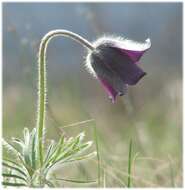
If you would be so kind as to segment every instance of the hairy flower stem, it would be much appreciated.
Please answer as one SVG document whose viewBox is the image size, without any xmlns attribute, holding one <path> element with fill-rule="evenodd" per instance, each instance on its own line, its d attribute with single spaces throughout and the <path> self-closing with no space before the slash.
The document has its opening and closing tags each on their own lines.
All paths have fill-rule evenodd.
<svg viewBox="0 0 185 190">
<path fill-rule="evenodd" d="M 46 76 L 47 78 L 46 63 L 46 58 L 47 48 L 49 41 L 53 38 L 57 36 L 61 36 L 68 37 L 76 41 L 87 48 L 88 49 L 93 50 L 94 48 L 91 43 L 77 34 L 74 33 L 66 30 L 62 30 L 58 29 L 60 30 L 53 30 L 47 33 L 42 39 L 40 45 L 39 51 L 38 68 L 38 94 L 37 113 L 37 123 L 36 128 L 37 126 L 38 150 L 38 156 L 40 160 L 40 166 L 44 165 L 43 164 L 43 132 L 45 125 L 46 102 L 47 94 L 47 83 Z"/>
</svg>

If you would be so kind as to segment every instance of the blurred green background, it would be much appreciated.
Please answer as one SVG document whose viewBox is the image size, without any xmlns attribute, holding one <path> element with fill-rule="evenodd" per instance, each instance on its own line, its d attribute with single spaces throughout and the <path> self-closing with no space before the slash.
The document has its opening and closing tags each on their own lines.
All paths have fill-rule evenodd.
<svg viewBox="0 0 185 190">
<path fill-rule="evenodd" d="M 47 134 L 48 138 L 58 139 L 59 134 L 55 127 L 63 126 L 80 121 L 95 119 L 99 141 L 100 154 L 106 187 L 123 187 L 126 180 L 129 142 L 132 138 L 134 154 L 139 153 L 132 169 L 133 180 L 132 187 L 182 187 L 182 181 L 182 3 L 3 3 L 3 136 L 7 139 L 22 136 L 23 127 L 33 128 L 35 124 L 37 91 L 37 54 L 40 40 L 49 30 L 58 29 L 66 29 L 77 33 L 91 41 L 104 34 L 113 34 L 127 37 L 139 41 L 143 41 L 149 37 L 152 43 L 152 47 L 143 57 L 141 66 L 148 74 L 137 85 L 129 88 L 128 95 L 118 98 L 115 104 L 111 103 L 105 92 L 97 81 L 87 73 L 84 67 L 84 59 L 86 52 L 80 45 L 71 40 L 64 38 L 56 38 L 50 43 L 47 56 L 48 67 L 48 101 L 49 109 L 47 113 Z M 58 173 L 63 177 L 89 179 L 98 177 L 96 163 L 88 161 L 83 163 L 71 165 L 58 169 Z M 93 139 L 93 121 L 85 124 L 65 129 L 68 136 L 75 135 L 82 131 L 86 131 L 87 139 Z M 77 186 L 66 182 L 62 186 L 69 187 Z"/>
</svg>

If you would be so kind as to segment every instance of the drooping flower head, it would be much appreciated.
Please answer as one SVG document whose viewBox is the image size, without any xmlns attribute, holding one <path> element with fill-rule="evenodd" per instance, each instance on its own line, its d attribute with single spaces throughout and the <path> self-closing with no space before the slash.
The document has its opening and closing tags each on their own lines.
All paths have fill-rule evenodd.
<svg viewBox="0 0 185 190">
<path fill-rule="evenodd" d="M 126 39 L 118 37 L 102 37 L 95 41 L 93 45 L 95 49 L 88 54 L 86 61 L 86 66 L 90 73 L 92 73 L 100 82 L 103 86 L 112 102 L 114 103 L 117 95 L 121 96 L 125 94 L 129 85 L 134 85 L 146 74 L 138 65 L 139 61 L 142 56 L 151 46 L 150 39 L 147 39 L 144 43 L 140 43 L 136 42 Z"/>
</svg>

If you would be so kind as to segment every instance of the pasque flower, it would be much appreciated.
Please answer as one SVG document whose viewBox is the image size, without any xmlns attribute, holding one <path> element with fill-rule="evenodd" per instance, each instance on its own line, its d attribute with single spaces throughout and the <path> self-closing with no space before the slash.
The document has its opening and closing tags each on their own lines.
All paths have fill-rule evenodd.
<svg viewBox="0 0 185 190">
<path fill-rule="evenodd" d="M 150 39 L 147 39 L 144 43 L 140 43 L 136 42 L 126 39 L 118 37 L 103 37 L 96 40 L 93 44 L 94 50 L 89 51 L 86 61 L 86 65 L 88 70 L 98 79 L 103 86 L 112 102 L 115 102 L 116 96 L 120 94 L 120 96 L 125 94 L 129 85 L 134 85 L 146 74 L 138 65 L 139 61 L 142 56 L 151 46 Z"/>
<path fill-rule="evenodd" d="M 47 95 L 47 77 L 46 56 L 47 48 L 49 43 L 53 38 L 61 36 L 63 37 L 67 37 L 77 42 L 82 45 L 89 50 L 86 63 L 87 67 L 92 74 L 100 81 L 107 92 L 113 103 L 115 100 L 117 95 L 121 95 L 125 94 L 128 85 L 134 85 L 146 74 L 143 70 L 139 68 L 137 64 L 142 54 L 150 48 L 151 44 L 149 39 L 143 44 L 138 43 L 125 39 L 119 38 L 105 37 L 99 39 L 93 43 L 91 43 L 87 40 L 81 36 L 77 34 L 70 31 L 61 29 L 57 29 L 49 32 L 42 38 L 39 49 L 38 58 L 38 92 L 37 109 L 36 130 L 37 148 L 36 152 L 39 159 L 39 165 L 42 169 L 44 162 L 44 139 L 45 119 L 46 115 Z"/>
<path fill-rule="evenodd" d="M 20 145 L 23 150 L 19 150 L 5 141 L 3 142 L 4 146 L 13 151 L 16 156 L 21 161 L 22 165 L 20 167 L 24 166 L 26 174 L 22 170 L 15 175 L 11 175 L 8 173 L 3 173 L 4 181 L 1 183 L 6 186 L 13 186 L 46 187 L 44 185 L 53 186 L 52 182 L 47 182 L 47 176 L 52 167 L 59 162 L 63 164 L 70 161 L 70 162 L 89 158 L 96 155 L 95 151 L 89 154 L 81 155 L 82 151 L 90 147 L 91 142 L 85 143 L 79 142 L 83 139 L 83 133 L 75 138 L 69 138 L 70 144 L 65 140 L 63 134 L 58 143 L 51 142 L 46 151 L 44 130 L 46 125 L 47 89 L 47 65 L 46 58 L 48 43 L 54 38 L 59 36 L 71 38 L 89 50 L 87 57 L 87 67 L 92 74 L 100 81 L 114 103 L 117 95 L 121 95 L 125 94 L 128 85 L 134 85 L 146 74 L 137 64 L 142 55 L 150 48 L 151 44 L 149 39 L 143 44 L 133 42 L 125 39 L 108 37 L 99 39 L 93 43 L 91 43 L 84 38 L 77 34 L 67 30 L 57 29 L 58 30 L 53 30 L 47 33 L 41 40 L 38 55 L 38 91 L 36 127 L 31 131 L 31 134 L 27 128 L 24 129 L 24 134 L 25 142 L 23 142 L 18 139 L 14 139 L 13 143 Z M 11 173 L 15 171 L 13 165 L 14 161 L 5 159 L 3 162 L 3 166 L 6 170 L 11 169 Z M 65 155 L 64 158 L 60 156 L 65 154 L 61 153 L 62 147 L 69 145 L 68 149 L 70 153 L 69 157 L 68 159 Z M 77 142 L 84 146 L 78 146 L 78 150 L 72 150 L 74 146 L 71 145 L 77 145 Z M 24 175 L 19 178 L 19 173 Z M 54 149 L 54 153 L 49 150 Z M 72 151 L 75 155 L 70 155 Z M 14 177 L 16 181 L 11 181 Z"/>
</svg>

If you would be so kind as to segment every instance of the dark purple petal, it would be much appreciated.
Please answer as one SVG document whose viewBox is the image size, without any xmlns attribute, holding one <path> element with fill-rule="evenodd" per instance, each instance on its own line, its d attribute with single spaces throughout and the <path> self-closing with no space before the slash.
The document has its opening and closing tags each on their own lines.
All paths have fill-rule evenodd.
<svg viewBox="0 0 185 190">
<path fill-rule="evenodd" d="M 127 88 L 127 85 L 122 82 L 120 83 L 121 82 L 117 80 L 117 82 L 112 85 L 112 84 L 107 81 L 107 80 L 100 77 L 97 77 L 97 78 L 100 82 L 107 93 L 109 97 L 112 101 L 112 103 L 114 103 L 117 95 L 121 96 L 125 94 L 127 90 L 128 86 Z"/>
<path fill-rule="evenodd" d="M 146 75 L 146 73 L 140 68 L 135 64 L 131 63 L 124 64 L 118 63 L 116 68 L 115 69 L 120 76 L 120 77 L 124 82 L 125 83 L 131 85 L 135 85 L 142 77 Z"/>
<path fill-rule="evenodd" d="M 101 70 L 107 70 L 107 73 L 112 73 L 112 75 L 116 75 L 122 80 L 124 84 L 135 85 L 146 73 L 140 68 L 135 64 L 132 63 L 134 63 L 132 59 L 125 53 L 124 53 L 117 48 L 111 47 L 101 47 L 100 49 L 100 53 L 101 57 L 99 57 L 99 60 L 101 61 L 95 61 L 97 66 L 94 67 L 94 68 L 96 72 L 96 67 L 102 67 Z M 98 55 L 94 56 L 97 57 L 97 56 Z"/>
<path fill-rule="evenodd" d="M 106 91 L 109 97 L 112 101 L 112 103 L 114 103 L 117 95 L 118 93 L 106 80 L 98 77 L 98 79 L 102 85 L 103 87 Z"/>
<path fill-rule="evenodd" d="M 122 52 L 127 54 L 134 62 L 138 62 L 142 56 L 146 51 L 147 50 L 141 51 L 136 51 L 132 50 L 120 49 Z"/>
<path fill-rule="evenodd" d="M 138 43 L 130 40 L 118 38 L 107 38 L 105 37 L 98 40 L 93 44 L 95 48 L 87 57 L 87 67 L 92 74 L 96 76 L 103 86 L 106 91 L 114 103 L 117 95 L 123 95 L 127 92 L 128 85 L 134 85 L 146 74 L 139 66 L 138 68 L 139 61 L 142 56 L 151 46 L 150 38 L 143 43 Z"/>
<path fill-rule="evenodd" d="M 140 59 L 145 52 L 150 49 L 151 45 L 150 39 L 149 38 L 145 40 L 146 41 L 142 43 L 133 41 L 132 40 L 116 38 L 115 39 L 110 37 L 109 38 L 104 37 L 106 38 L 101 38 L 95 43 L 96 47 L 105 46 L 119 49 L 120 50 L 125 54 L 127 54 L 134 63 L 140 60 Z"/>
<path fill-rule="evenodd" d="M 108 65 L 104 63 L 104 59 L 100 56 L 95 53 L 93 55 L 92 53 L 91 61 L 92 67 L 94 70 L 98 79 L 99 79 L 106 91 L 113 101 L 115 100 L 117 94 L 122 95 L 126 94 L 127 90 L 127 83 L 126 85 L 116 72 L 112 71 L 112 70 Z"/>
</svg>

